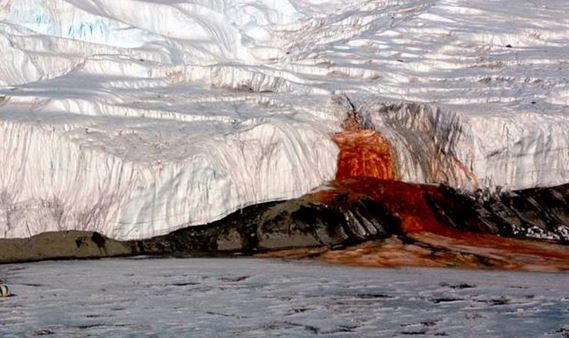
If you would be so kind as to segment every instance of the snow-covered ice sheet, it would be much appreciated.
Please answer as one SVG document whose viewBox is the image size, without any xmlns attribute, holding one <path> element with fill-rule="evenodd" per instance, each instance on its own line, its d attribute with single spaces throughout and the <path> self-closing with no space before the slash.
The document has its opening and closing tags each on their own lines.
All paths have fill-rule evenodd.
<svg viewBox="0 0 569 338">
<path fill-rule="evenodd" d="M 323 265 L 307 262 L 286 262 L 252 259 L 122 259 L 116 260 L 54 262 L 0 266 L 0 277 L 5 279 L 17 296 L 0 300 L 0 335 L 8 337 L 44 335 L 121 337 L 125 336 L 260 337 L 272 336 L 387 337 L 420 334 L 431 336 L 443 335 L 453 337 L 561 337 L 569 331 L 568 274 L 507 273 L 444 269 L 376 269 Z"/>
<path fill-rule="evenodd" d="M 90 229 L 121 239 L 145 238 L 163 234 L 187 225 L 202 224 L 218 219 L 244 206 L 265 201 L 298 197 L 334 177 L 337 148 L 328 136 L 338 125 L 341 116 L 326 95 L 303 97 L 314 89 L 289 79 L 277 68 L 263 65 L 279 50 L 262 43 L 270 37 L 265 27 L 289 24 L 300 17 L 300 13 L 283 1 L 218 2 L 134 1 L 3 1 L 0 10 L 0 39 L 3 43 L 0 58 L 0 115 L 0 159 L 0 237 L 24 237 L 45 231 L 72 229 Z"/>
<path fill-rule="evenodd" d="M 117 239 L 148 238 L 186 226 L 214 221 L 246 205 L 300 196 L 334 177 L 338 150 L 328 135 L 339 130 L 347 110 L 344 95 L 354 102 L 367 126 L 378 130 L 392 143 L 399 179 L 418 182 L 441 182 L 467 189 L 502 186 L 512 189 L 569 183 L 569 85 L 569 3 L 564 0 L 507 1 L 459 0 L 358 1 L 354 0 L 174 0 L 0 0 L 0 237 L 26 237 L 45 231 L 72 229 L 97 231 Z"/>
</svg>

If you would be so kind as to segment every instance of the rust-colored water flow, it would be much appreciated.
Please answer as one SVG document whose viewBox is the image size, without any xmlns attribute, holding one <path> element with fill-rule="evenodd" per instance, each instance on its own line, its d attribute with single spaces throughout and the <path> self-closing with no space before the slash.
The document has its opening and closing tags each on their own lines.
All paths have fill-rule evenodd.
<svg viewBox="0 0 569 338">
<path fill-rule="evenodd" d="M 286 250 L 267 254 L 273 257 L 314 257 L 329 262 L 355 265 L 385 267 L 410 266 L 436 267 L 489 268 L 512 270 L 541 271 L 556 271 L 569 270 L 569 247 L 544 241 L 508 238 L 502 237 L 488 233 L 469 232 L 456 229 L 444 221 L 437 218 L 426 198 L 445 198 L 435 186 L 414 184 L 364 177 L 356 177 L 332 183 L 329 188 L 305 197 L 307 201 L 327 204 L 332 208 L 338 208 L 348 210 L 349 206 L 364 197 L 378 203 L 390 214 L 399 218 L 402 234 L 341 249 L 318 248 Z M 475 218 L 467 222 L 479 222 Z M 484 230 L 480 224 L 480 231 Z"/>
<path fill-rule="evenodd" d="M 395 174 L 391 152 L 388 142 L 382 136 L 375 132 L 370 130 L 355 130 L 353 131 L 347 131 L 336 134 L 333 138 L 340 150 L 337 168 L 336 179 L 339 181 L 349 178 L 356 177 L 369 177 L 392 180 L 395 179 Z"/>
<path fill-rule="evenodd" d="M 546 271 L 569 270 L 569 247 L 540 241 L 505 238 L 486 233 L 483 224 L 477 219 L 465 219 L 474 229 L 479 229 L 480 233 L 462 231 L 454 228 L 446 221 L 437 216 L 427 199 L 443 201 L 447 198 L 440 191 L 437 186 L 404 183 L 395 180 L 397 175 L 389 142 L 376 132 L 358 128 L 355 123 L 348 121 L 346 130 L 332 137 L 340 149 L 336 179 L 327 189 L 305 197 L 309 200 L 327 204 L 333 207 L 343 207 L 337 203 L 349 205 L 363 196 L 380 204 L 391 214 L 396 216 L 400 221 L 402 236 L 394 236 L 386 240 L 370 242 L 340 250 L 313 249 L 289 250 L 270 254 L 274 256 L 317 256 L 326 261 L 371 266 L 456 266 L 468 268 L 490 267 L 504 269 Z"/>
<path fill-rule="evenodd" d="M 436 187 L 427 185 L 407 184 L 395 180 L 396 176 L 394 160 L 389 142 L 377 132 L 371 130 L 359 128 L 353 117 L 345 120 L 343 132 L 335 134 L 333 138 L 340 150 L 337 166 L 336 179 L 336 192 L 341 192 L 348 195 L 352 194 L 364 195 L 385 205 L 387 209 L 395 212 L 400 215 L 402 222 L 402 227 L 405 232 L 430 231 L 447 235 L 450 229 L 437 221 L 423 197 L 423 193 L 438 194 Z M 325 192 L 321 197 L 326 199 Z"/>
</svg>

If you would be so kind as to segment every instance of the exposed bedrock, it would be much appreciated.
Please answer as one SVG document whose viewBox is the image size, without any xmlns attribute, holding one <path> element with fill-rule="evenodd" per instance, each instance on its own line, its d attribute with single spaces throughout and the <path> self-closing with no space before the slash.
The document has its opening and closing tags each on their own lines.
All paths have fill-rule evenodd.
<svg viewBox="0 0 569 338">
<path fill-rule="evenodd" d="M 318 192 L 293 200 L 255 205 L 236 212 L 221 220 L 202 226 L 193 226 L 147 240 L 122 242 L 109 239 L 96 233 L 70 231 L 41 234 L 28 239 L 0 240 L 0 262 L 26 261 L 59 258 L 84 258 L 137 255 L 172 255 L 176 256 L 252 254 L 295 248 L 325 248 L 333 251 L 351 247 L 370 240 L 387 240 L 386 245 L 392 245 L 395 237 L 399 243 L 416 245 L 423 248 L 436 248 L 459 256 L 466 246 L 472 251 L 468 253 L 477 257 L 477 264 L 494 266 L 493 261 L 480 258 L 488 250 L 498 250 L 493 259 L 502 255 L 538 256 L 569 262 L 569 248 L 561 244 L 569 242 L 569 217 L 568 213 L 569 185 L 545 189 L 535 189 L 489 195 L 463 194 L 456 190 L 443 186 L 418 185 L 370 178 L 365 180 L 349 180 L 333 184 Z M 524 238 L 550 239 L 550 244 L 520 239 Z M 521 238 L 515 239 L 500 238 L 494 235 Z"/>
<path fill-rule="evenodd" d="M 200 227 L 189 227 L 161 236 L 139 241 L 118 241 L 107 238 L 97 233 L 70 231 L 45 233 L 26 239 L 8 239 L 0 240 L 0 262 L 39 260 L 54 258 L 80 258 L 134 255 L 181 255 L 252 254 L 265 251 L 301 247 L 341 247 L 371 239 L 383 238 L 391 234 L 400 233 L 398 220 L 379 204 L 366 198 L 362 198 L 348 204 L 343 195 L 327 204 L 311 200 L 315 197 L 309 195 L 305 198 L 281 202 L 274 202 L 256 205 L 245 208 L 221 220 Z"/>
<path fill-rule="evenodd" d="M 546 239 L 569 243 L 569 184 L 550 188 L 538 188 L 492 194 L 487 191 L 480 190 L 473 194 L 465 194 L 444 185 L 439 188 L 441 195 L 437 196 L 429 195 L 425 196 L 432 209 L 440 220 L 447 223 L 456 229 L 477 232 L 486 232 L 509 237 Z"/>
</svg>

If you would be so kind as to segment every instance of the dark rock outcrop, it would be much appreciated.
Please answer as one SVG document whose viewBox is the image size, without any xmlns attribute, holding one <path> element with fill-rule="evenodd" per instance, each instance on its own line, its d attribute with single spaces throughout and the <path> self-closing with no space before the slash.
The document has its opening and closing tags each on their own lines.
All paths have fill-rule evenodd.
<svg viewBox="0 0 569 338">
<path fill-rule="evenodd" d="M 292 248 L 325 246 L 332 247 L 345 246 L 366 240 L 384 238 L 392 234 L 400 232 L 399 221 L 379 204 L 371 200 L 363 198 L 352 204 L 342 206 L 308 202 L 302 199 L 269 203 L 248 207 L 221 220 L 202 227 L 191 227 L 179 230 L 167 235 L 136 242 L 140 254 L 170 254 L 175 255 L 225 253 L 235 253 L 252 254 L 266 251 Z"/>
<path fill-rule="evenodd" d="M 569 240 L 569 184 L 550 188 L 538 188 L 492 194 L 481 191 L 474 194 L 465 194 L 449 187 L 441 186 L 439 190 L 444 198 L 439 198 L 429 195 L 425 196 L 432 209 L 441 220 L 459 230 L 477 232 L 492 233 L 507 237 L 545 239 L 567 244 Z"/>
<path fill-rule="evenodd" d="M 291 248 L 324 246 L 333 247 L 341 247 L 366 240 L 382 238 L 400 231 L 397 219 L 375 202 L 364 198 L 349 206 L 339 207 L 305 201 L 301 198 L 282 202 L 274 202 L 251 206 L 234 213 L 223 219 L 203 226 L 185 228 L 166 235 L 144 240 L 123 242 L 110 239 L 96 233 L 73 231 L 46 233 L 27 239 L 0 240 L 0 263 L 51 259 L 92 258 L 138 255 L 158 255 L 191 256 L 241 254 L 248 255 L 267 251 Z"/>
<path fill-rule="evenodd" d="M 410 233 L 430 232 L 452 237 L 459 233 L 468 237 L 468 233 L 481 233 L 499 235 L 505 237 L 545 239 L 561 244 L 569 244 L 569 185 L 556 187 L 490 194 L 482 192 L 467 194 L 445 186 L 424 186 L 370 179 L 364 182 L 354 181 L 332 185 L 331 189 L 287 201 L 265 203 L 244 208 L 223 219 L 203 226 L 189 227 L 161 236 L 145 240 L 121 242 L 107 238 L 97 233 L 70 231 L 42 234 L 26 239 L 0 240 L 0 263 L 54 259 L 72 259 L 143 255 L 197 256 L 210 255 L 248 255 L 284 249 L 323 247 L 334 250 L 349 247 L 366 241 L 390 238 L 397 238 L 403 243 L 417 243 L 416 237 Z M 444 229 L 450 229 L 448 234 Z"/>
</svg>

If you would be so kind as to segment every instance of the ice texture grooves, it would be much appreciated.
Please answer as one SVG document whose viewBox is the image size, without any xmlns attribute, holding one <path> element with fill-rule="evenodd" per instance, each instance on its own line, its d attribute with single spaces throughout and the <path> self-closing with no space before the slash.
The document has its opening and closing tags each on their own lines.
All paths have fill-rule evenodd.
<svg viewBox="0 0 569 338">
<path fill-rule="evenodd" d="M 562 184 L 569 181 L 569 120 L 567 116 L 569 63 L 569 4 L 563 0 L 516 1 L 456 0 L 363 1 L 349 0 L 204 0 L 182 1 L 150 0 L 1 0 L 0 13 L 0 238 L 28 237 L 42 232 L 71 229 L 97 231 L 115 239 L 139 239 L 164 234 L 182 227 L 215 221 L 245 206 L 266 201 L 296 198 L 335 177 L 338 149 L 329 135 L 340 130 L 347 108 L 345 96 L 350 98 L 366 127 L 378 130 L 393 147 L 397 180 L 445 184 L 466 189 L 502 186 L 513 189 Z"/>
</svg>

